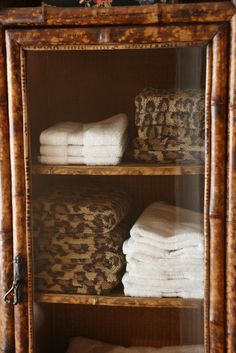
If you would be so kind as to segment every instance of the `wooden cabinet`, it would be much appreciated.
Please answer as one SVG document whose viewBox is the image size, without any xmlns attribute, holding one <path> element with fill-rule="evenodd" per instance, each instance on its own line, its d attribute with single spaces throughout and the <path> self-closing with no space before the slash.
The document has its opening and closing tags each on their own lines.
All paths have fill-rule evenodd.
<svg viewBox="0 0 236 353">
<path fill-rule="evenodd" d="M 44 352 L 63 353 L 70 336 L 82 335 L 124 345 L 155 346 L 189 344 L 204 344 L 206 353 L 236 353 L 236 275 L 235 271 L 236 173 L 235 166 L 236 144 L 236 90 L 235 35 L 236 27 L 235 6 L 230 2 L 215 3 L 156 5 L 101 9 L 61 8 L 48 7 L 5 9 L 0 10 L 0 169 L 1 191 L 0 195 L 1 215 L 0 230 L 1 234 L 0 251 L 1 264 L 0 291 L 0 347 L 3 352 L 29 353 Z M 119 288 L 108 295 L 88 295 L 45 293 L 34 290 L 34 270 L 32 224 L 32 198 L 46 185 L 51 185 L 59 179 L 66 183 L 84 180 L 102 180 L 115 186 L 121 185 L 130 191 L 134 201 L 130 219 L 134 221 L 146 206 L 155 200 L 162 200 L 204 213 L 205 261 L 205 299 L 128 297 Z M 72 120 L 79 115 L 86 122 L 96 121 L 123 110 L 130 116 L 130 136 L 135 135 L 133 98 L 144 87 L 156 84 L 161 88 L 202 88 L 205 92 L 205 164 L 164 164 L 126 161 L 114 166 L 60 165 L 44 165 L 37 162 L 40 132 L 57 121 Z M 44 317 L 43 325 L 38 329 L 33 307 L 34 301 L 39 304 Z M 23 269 L 19 268 L 19 254 L 24 263 Z"/>
</svg>

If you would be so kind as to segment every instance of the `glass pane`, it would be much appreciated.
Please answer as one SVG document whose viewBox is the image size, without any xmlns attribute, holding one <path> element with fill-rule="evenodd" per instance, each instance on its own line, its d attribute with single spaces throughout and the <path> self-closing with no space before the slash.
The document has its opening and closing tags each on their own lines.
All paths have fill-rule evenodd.
<svg viewBox="0 0 236 353">
<path fill-rule="evenodd" d="M 97 352 L 109 350 L 115 345 L 126 347 L 140 346 L 138 352 L 147 352 L 143 347 L 153 347 L 153 352 L 195 353 L 203 352 L 204 332 L 204 219 L 205 107 L 206 54 L 205 47 L 195 47 L 176 48 L 52 51 L 28 51 L 26 65 L 27 95 L 32 166 L 32 195 L 34 290 L 35 352 L 75 353 L 86 352 L 93 346 L 98 347 Z"/>
</svg>

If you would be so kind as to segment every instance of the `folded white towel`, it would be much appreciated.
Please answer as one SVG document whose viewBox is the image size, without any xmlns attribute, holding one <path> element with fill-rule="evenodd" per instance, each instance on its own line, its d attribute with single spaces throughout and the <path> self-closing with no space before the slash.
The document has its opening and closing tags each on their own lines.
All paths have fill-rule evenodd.
<svg viewBox="0 0 236 353">
<path fill-rule="evenodd" d="M 123 243 L 123 253 L 131 255 L 138 253 L 146 255 L 149 255 L 158 259 L 179 259 L 180 257 L 183 259 L 203 259 L 204 255 L 204 251 L 203 244 L 199 244 L 199 246 L 193 246 L 180 249 L 176 250 L 169 250 L 161 249 L 154 244 L 150 245 L 146 242 L 142 242 L 143 238 L 142 240 L 141 236 L 138 242 L 131 237 Z"/>
<path fill-rule="evenodd" d="M 126 132 L 122 138 L 120 145 L 114 145 L 109 146 L 107 145 L 103 146 L 99 146 L 69 145 L 40 145 L 40 156 L 48 156 L 68 157 L 66 156 L 73 157 L 97 157 L 101 158 L 106 157 L 110 158 L 117 157 L 122 157 L 126 148 L 128 139 Z"/>
<path fill-rule="evenodd" d="M 177 207 L 161 202 L 155 202 L 147 207 L 138 219 L 130 231 L 131 237 L 137 241 L 158 247 L 161 249 L 172 250 L 182 249 L 186 247 L 199 246 L 203 246 L 203 215 L 200 213 Z"/>
<path fill-rule="evenodd" d="M 125 131 L 128 125 L 128 117 L 124 114 L 118 114 L 109 118 L 99 122 L 83 124 L 84 123 L 70 122 L 62 122 L 54 125 L 43 131 L 40 136 L 40 143 L 46 145 L 79 145 L 92 146 L 109 145 L 107 146 L 116 145 L 120 145 Z"/>
<path fill-rule="evenodd" d="M 160 348 L 150 347 L 130 347 L 128 348 L 121 346 L 111 344 L 83 337 L 74 337 L 70 339 L 70 343 L 68 349 L 66 353 L 204 353 L 204 346 L 202 345 L 170 346 Z"/>
<path fill-rule="evenodd" d="M 148 297 L 150 298 L 155 297 L 159 298 L 163 297 L 168 298 L 173 298 L 177 297 L 185 299 L 203 299 L 204 295 L 204 291 L 202 290 L 186 291 L 188 290 L 176 292 L 162 292 L 155 288 L 151 288 L 147 287 L 134 285 L 132 284 L 126 283 L 125 287 L 124 288 L 124 293 L 126 296 L 137 297 Z"/>
<path fill-rule="evenodd" d="M 126 270 L 131 276 L 138 276 L 142 278 L 146 278 L 147 282 L 151 279 L 184 279 L 203 280 L 204 276 L 204 263 L 199 261 L 199 263 L 195 264 L 190 261 L 186 263 L 186 262 L 179 263 L 178 260 L 173 261 L 173 259 L 169 260 L 161 260 L 157 261 L 156 265 L 140 262 L 133 258 L 132 260 L 127 263 Z"/>
<path fill-rule="evenodd" d="M 156 267 L 158 264 L 162 266 L 164 266 L 165 263 L 168 263 L 170 267 L 170 265 L 175 266 L 177 262 L 180 266 L 180 264 L 186 264 L 187 267 L 188 263 L 191 263 L 191 265 L 195 265 L 197 266 L 203 263 L 203 260 L 201 259 L 192 258 L 192 259 L 184 259 L 179 258 L 178 260 L 176 259 L 167 259 L 169 260 L 163 259 L 157 259 L 156 257 L 152 257 L 152 256 L 140 253 L 134 253 L 130 255 L 126 255 L 126 259 L 128 263 L 129 262 L 137 261 L 143 264 L 145 263 L 145 264 Z"/>
<path fill-rule="evenodd" d="M 58 165 L 69 165 L 67 164 L 76 165 L 80 164 L 91 165 L 116 165 L 120 163 L 121 161 L 121 157 L 100 157 L 102 158 L 94 157 L 72 157 L 62 156 L 60 157 L 56 156 L 50 157 L 52 156 L 38 156 L 38 161 L 43 164 Z"/>
<path fill-rule="evenodd" d="M 132 276 L 126 272 L 122 279 L 122 282 L 124 286 L 124 291 L 125 295 L 135 296 L 160 297 L 171 297 L 194 298 L 204 298 L 204 286 L 203 281 L 199 280 L 180 279 L 176 280 L 158 280 L 142 278 L 136 276 Z"/>
</svg>

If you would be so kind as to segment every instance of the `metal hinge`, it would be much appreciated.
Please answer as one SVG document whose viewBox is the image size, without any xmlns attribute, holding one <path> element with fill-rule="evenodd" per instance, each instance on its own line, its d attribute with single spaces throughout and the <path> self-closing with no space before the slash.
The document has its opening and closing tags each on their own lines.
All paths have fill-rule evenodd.
<svg viewBox="0 0 236 353">
<path fill-rule="evenodd" d="M 14 261 L 14 276 L 13 283 L 11 287 L 4 296 L 4 301 L 8 303 L 8 304 L 15 305 L 22 303 L 22 302 L 24 298 L 24 270 L 25 264 L 23 258 L 19 253 L 15 258 Z"/>
</svg>

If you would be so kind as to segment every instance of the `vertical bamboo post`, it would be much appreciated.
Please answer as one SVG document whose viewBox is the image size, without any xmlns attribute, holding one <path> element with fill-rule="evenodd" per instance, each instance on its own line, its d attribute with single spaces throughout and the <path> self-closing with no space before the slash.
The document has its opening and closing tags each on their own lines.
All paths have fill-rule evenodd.
<svg viewBox="0 0 236 353">
<path fill-rule="evenodd" d="M 204 214 L 204 229 L 205 241 L 204 245 L 205 253 L 205 284 L 204 317 L 205 324 L 204 329 L 204 337 L 205 351 L 209 353 L 209 304 L 210 282 L 210 242 L 209 219 L 210 185 L 211 171 L 210 167 L 211 167 L 211 107 L 212 76 L 212 43 L 209 43 L 206 50 L 206 70 L 205 107 L 205 139 L 206 143 L 205 158 L 205 183 Z"/>
<path fill-rule="evenodd" d="M 215 36 L 212 41 L 213 49 L 212 83 L 211 102 L 211 169 L 210 192 L 209 218 L 210 226 L 210 296 L 209 317 L 210 339 L 210 353 L 221 353 L 225 352 L 225 206 L 226 192 L 225 188 L 226 178 L 226 118 L 227 96 L 227 58 L 228 54 L 227 39 L 227 25 L 223 25 L 221 29 Z"/>
<path fill-rule="evenodd" d="M 226 335 L 227 339 L 227 353 L 236 353 L 236 16 L 235 14 L 231 21 L 231 27 L 230 60 L 229 89 L 229 100 L 228 123 L 228 161 L 227 170 L 228 174 L 227 179 L 227 221 L 226 266 L 226 297 L 227 319 L 226 325 L 227 329 Z"/>
<path fill-rule="evenodd" d="M 13 307 L 3 301 L 4 294 L 8 291 L 12 284 L 13 278 L 12 274 L 13 268 L 13 242 L 12 233 L 11 190 L 9 140 L 8 115 L 7 108 L 6 70 L 5 59 L 5 47 L 4 30 L 2 26 L 0 26 L 0 186 L 1 190 L 0 195 L 0 259 L 1 263 L 0 284 L 0 352 L 14 352 L 14 314 Z"/>
<path fill-rule="evenodd" d="M 27 261 L 26 228 L 26 201 L 25 178 L 24 151 L 23 135 L 24 131 L 23 126 L 22 96 L 21 83 L 20 49 L 20 46 L 13 40 L 11 40 L 11 31 L 6 31 L 6 38 L 7 64 L 8 93 L 9 101 L 8 100 L 9 114 L 10 146 L 10 154 L 12 177 L 12 197 L 13 241 L 13 251 L 14 257 L 19 254 Z M 28 352 L 28 342 L 29 338 L 28 331 L 28 292 L 27 288 L 28 284 L 27 279 L 27 268 L 25 268 L 25 282 L 24 295 L 25 297 L 23 303 L 16 305 L 14 309 L 15 323 L 15 353 L 24 353 Z"/>
</svg>

